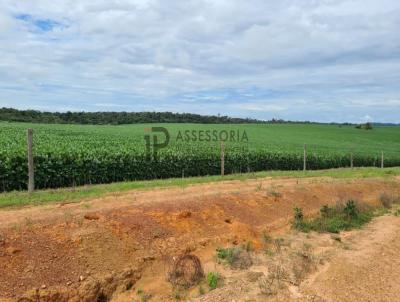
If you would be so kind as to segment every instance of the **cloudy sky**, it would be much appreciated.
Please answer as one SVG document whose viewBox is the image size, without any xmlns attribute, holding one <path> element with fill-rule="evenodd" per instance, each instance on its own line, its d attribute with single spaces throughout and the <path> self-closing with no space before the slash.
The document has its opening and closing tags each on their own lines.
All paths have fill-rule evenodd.
<svg viewBox="0 0 400 302">
<path fill-rule="evenodd" d="M 294 120 L 335 121 L 363 121 L 400 122 L 400 0 L 194 0 L 38 0 L 34 1 L 12 0 L 0 0 L 0 107 L 27 108 L 52 111 L 164 111 L 216 114 L 267 119 L 275 117 Z"/>
</svg>

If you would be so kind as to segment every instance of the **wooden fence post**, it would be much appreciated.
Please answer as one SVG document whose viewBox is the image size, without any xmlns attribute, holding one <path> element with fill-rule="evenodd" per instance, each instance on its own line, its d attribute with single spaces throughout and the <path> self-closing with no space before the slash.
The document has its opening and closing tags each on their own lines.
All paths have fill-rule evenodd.
<svg viewBox="0 0 400 302">
<path fill-rule="evenodd" d="M 221 176 L 224 176 L 225 168 L 225 152 L 224 141 L 221 141 Z"/>
<path fill-rule="evenodd" d="M 381 155 L 381 167 L 383 170 L 384 166 L 384 153 L 382 150 Z"/>
<path fill-rule="evenodd" d="M 353 153 L 351 153 L 350 156 L 350 166 L 352 170 L 354 166 L 353 163 Z"/>
<path fill-rule="evenodd" d="M 33 192 L 35 187 L 34 184 L 34 171 L 33 152 L 33 131 L 32 129 L 28 129 L 27 132 L 27 141 L 28 161 L 28 192 Z"/>
<path fill-rule="evenodd" d="M 304 144 L 304 148 L 303 161 L 303 171 L 306 171 L 307 167 L 307 148 L 306 144 Z"/>
</svg>

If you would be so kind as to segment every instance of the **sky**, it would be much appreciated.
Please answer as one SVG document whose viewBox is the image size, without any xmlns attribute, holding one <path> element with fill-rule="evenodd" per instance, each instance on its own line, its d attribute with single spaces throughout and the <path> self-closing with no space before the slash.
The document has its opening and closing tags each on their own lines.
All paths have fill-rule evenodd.
<svg viewBox="0 0 400 302">
<path fill-rule="evenodd" d="M 169 111 L 265 119 L 307 120 L 325 122 L 400 122 L 400 0 L 193 0 L 38 0 L 34 1 L 0 0 L 0 107 L 49 111 Z"/>
</svg>

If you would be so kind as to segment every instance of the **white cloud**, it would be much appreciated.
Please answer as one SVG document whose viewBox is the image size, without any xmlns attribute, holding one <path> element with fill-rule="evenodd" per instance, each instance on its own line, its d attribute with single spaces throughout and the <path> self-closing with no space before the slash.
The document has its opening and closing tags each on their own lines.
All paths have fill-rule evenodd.
<svg viewBox="0 0 400 302">
<path fill-rule="evenodd" d="M 233 107 L 244 110 L 252 111 L 269 112 L 276 112 L 283 111 L 287 109 L 287 107 L 279 105 L 273 104 L 267 104 L 259 102 L 257 103 L 253 103 L 233 104 Z"/>
<path fill-rule="evenodd" d="M 372 119 L 373 118 L 369 115 L 365 115 L 362 119 L 367 122 L 370 122 Z"/>
<path fill-rule="evenodd" d="M 380 111 L 374 113 L 375 119 L 400 122 L 400 108 L 396 100 L 400 99 L 400 39 L 398 33 L 400 26 L 400 2 L 396 0 L 322 0 L 243 1 L 235 0 L 190 0 L 186 1 L 136 0 L 58 0 L 18 1 L 4 0 L 0 3 L 0 106 L 11 103 L 20 108 L 48 106 L 55 110 L 70 107 L 91 110 L 113 109 L 98 104 L 115 104 L 115 110 L 164 110 L 210 113 L 218 112 L 269 118 L 268 112 L 274 112 L 291 119 L 346 119 L 342 112 L 346 108 L 357 107 L 367 111 L 380 105 Z M 35 21 L 54 21 L 61 25 L 46 31 L 40 30 L 40 24 L 16 19 L 17 15 L 31 15 Z M 347 119 L 361 119 L 365 112 L 347 114 Z M 232 91 L 226 95 L 217 94 L 220 90 Z M 183 96 L 191 94 L 190 102 Z M 267 94 L 271 89 L 275 91 L 274 95 Z"/>
</svg>

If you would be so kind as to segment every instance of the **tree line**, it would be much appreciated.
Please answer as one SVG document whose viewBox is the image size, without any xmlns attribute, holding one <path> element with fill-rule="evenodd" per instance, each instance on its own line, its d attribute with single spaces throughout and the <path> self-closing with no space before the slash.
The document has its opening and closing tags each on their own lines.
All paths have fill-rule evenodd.
<svg viewBox="0 0 400 302">
<path fill-rule="evenodd" d="M 239 124 L 252 123 L 285 124 L 327 124 L 325 123 L 306 121 L 291 121 L 280 119 L 260 120 L 249 118 L 235 118 L 226 116 L 214 115 L 203 115 L 188 113 L 158 112 L 66 112 L 46 112 L 34 110 L 20 110 L 12 108 L 6 108 L 4 107 L 0 109 L 0 121 L 15 122 L 43 123 L 52 124 L 75 124 L 116 125 L 129 124 L 152 123 L 184 123 L 219 124 Z M 400 124 L 388 123 L 373 123 L 377 126 L 397 126 Z M 372 129 L 372 123 L 367 123 L 357 126 L 357 128 L 365 129 L 365 124 L 368 129 Z M 333 125 L 345 126 L 356 125 L 352 123 L 326 123 Z"/>
<path fill-rule="evenodd" d="M 263 121 L 247 118 L 234 118 L 226 116 L 221 116 L 203 115 L 187 113 L 159 112 L 68 112 L 45 112 L 34 110 L 19 110 L 11 108 L 0 108 L 0 121 L 17 122 L 44 123 L 67 124 L 109 124 L 116 125 L 146 123 L 191 123 L 214 124 L 228 124 L 233 123 L 237 124 L 244 123 L 265 123 Z"/>
</svg>

